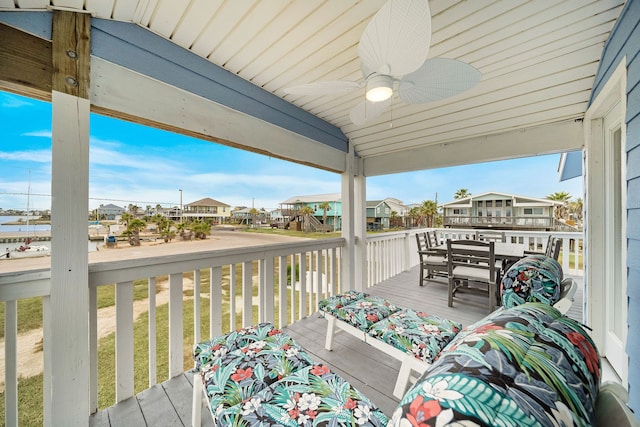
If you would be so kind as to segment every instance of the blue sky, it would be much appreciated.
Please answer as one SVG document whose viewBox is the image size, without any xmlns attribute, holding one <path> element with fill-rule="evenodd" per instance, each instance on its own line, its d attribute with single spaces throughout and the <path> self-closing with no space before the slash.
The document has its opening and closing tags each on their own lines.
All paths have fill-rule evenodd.
<svg viewBox="0 0 640 427">
<path fill-rule="evenodd" d="M 181 188 L 184 205 L 207 196 L 233 206 L 253 206 L 257 208 L 276 209 L 279 203 L 293 196 L 340 192 L 340 175 L 196 139 L 93 114 L 90 125 L 90 209 L 109 203 L 124 206 L 133 203 L 143 207 L 160 203 L 165 207 L 179 205 Z M 473 194 L 494 191 L 543 198 L 554 192 L 565 191 L 574 198 L 582 196 L 582 178 L 559 182 L 557 171 L 559 154 L 529 158 L 367 178 L 367 200 L 395 197 L 407 204 L 436 199 L 440 202 L 451 201 L 457 189 L 466 188 Z M 0 209 L 26 209 L 27 199 L 26 194 L 30 185 L 30 207 L 37 209 L 50 208 L 51 140 L 51 104 L 0 91 L 0 122 L 2 126 L 0 149 Z"/>
</svg>

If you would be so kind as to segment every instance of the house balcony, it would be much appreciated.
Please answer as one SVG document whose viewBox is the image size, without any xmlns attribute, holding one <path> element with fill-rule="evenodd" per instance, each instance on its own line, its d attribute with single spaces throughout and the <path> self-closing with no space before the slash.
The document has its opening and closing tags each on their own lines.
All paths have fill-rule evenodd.
<svg viewBox="0 0 640 427">
<path fill-rule="evenodd" d="M 272 321 L 278 328 L 283 328 L 317 360 L 325 363 L 352 383 L 390 415 L 397 402 L 392 393 L 399 366 L 398 361 L 348 336 L 337 336 L 333 352 L 324 351 L 325 321 L 317 315 L 319 301 L 331 294 L 353 288 L 353 284 L 340 282 L 344 238 L 298 241 L 97 262 L 89 263 L 89 378 L 90 412 L 87 416 L 91 425 L 190 425 L 192 349 L 193 344 L 235 328 L 263 321 Z M 484 301 L 447 307 L 446 280 L 435 280 L 427 286 L 419 287 L 415 233 L 426 230 L 411 230 L 366 237 L 366 291 L 384 297 L 399 305 L 424 310 L 468 325 L 488 314 Z M 0 300 L 4 302 L 5 337 L 2 342 L 4 363 L 4 420 L 6 425 L 39 423 L 43 421 L 23 419 L 24 403 L 42 408 L 40 413 L 44 419 L 52 404 L 45 394 L 26 400 L 17 384 L 22 383 L 21 358 L 35 356 L 21 352 L 26 328 L 21 317 L 22 300 L 39 301 L 46 320 L 50 294 L 50 269 L 38 269 L 0 273 Z M 560 258 L 565 274 L 580 278 L 582 274 L 582 233 L 553 233 L 563 241 Z M 52 374 L 48 344 L 65 332 L 43 321 L 44 328 L 36 341 L 42 340 L 42 351 L 34 359 L 42 366 L 44 390 Z M 106 288 L 114 289 L 115 334 L 103 337 L 99 330 L 103 327 L 101 293 Z M 509 241 L 523 243 L 531 249 L 542 250 L 549 233 L 506 231 Z M 439 229 L 441 238 L 465 238 L 467 230 Z M 582 321 L 582 302 L 575 301 L 570 315 Z M 102 349 L 111 338 L 113 354 L 105 354 Z M 141 305 L 145 314 L 136 319 L 134 307 Z M 204 425 L 212 424 L 207 410 L 203 410 Z M 104 393 L 114 397 L 105 402 Z"/>
<path fill-rule="evenodd" d="M 443 226 L 447 227 L 462 228 L 492 228 L 508 230 L 557 231 L 575 231 L 572 227 L 554 218 L 539 216 L 492 217 L 482 216 L 445 216 L 443 219 Z"/>
</svg>

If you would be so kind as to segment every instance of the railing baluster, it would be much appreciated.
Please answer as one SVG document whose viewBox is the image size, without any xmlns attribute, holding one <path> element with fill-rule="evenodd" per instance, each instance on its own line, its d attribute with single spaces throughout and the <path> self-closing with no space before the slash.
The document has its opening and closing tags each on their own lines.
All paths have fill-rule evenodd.
<svg viewBox="0 0 640 427">
<path fill-rule="evenodd" d="M 296 253 L 291 254 L 291 271 L 290 275 L 291 279 L 291 294 L 290 298 L 291 310 L 291 318 L 290 323 L 294 323 L 297 319 L 296 312 L 297 303 L 296 296 L 296 283 L 298 280 L 297 276 L 296 271 L 298 271 L 296 267 L 297 266 L 296 261 Z"/>
<path fill-rule="evenodd" d="M 268 255 L 262 263 L 263 265 L 262 273 L 263 271 L 264 293 L 264 309 L 263 311 L 264 321 L 274 322 L 274 285 L 275 287 L 274 278 L 274 260 L 273 256 Z"/>
<path fill-rule="evenodd" d="M 116 402 L 120 402 L 134 395 L 133 334 L 133 281 L 126 281 L 124 282 L 116 283 L 115 295 L 116 305 Z"/>
<path fill-rule="evenodd" d="M 183 363 L 183 273 L 174 273 L 169 275 L 169 379 L 181 374 L 184 370 Z"/>
<path fill-rule="evenodd" d="M 201 280 L 200 269 L 193 270 L 193 319 L 194 323 L 193 327 L 194 335 L 194 344 L 201 342 L 201 335 L 200 320 L 201 316 L 200 309 L 200 284 Z"/>
<path fill-rule="evenodd" d="M 287 256 L 279 256 L 278 259 L 279 279 L 278 282 L 278 302 L 279 306 L 278 327 L 281 328 L 288 324 L 287 313 Z"/>
<path fill-rule="evenodd" d="M 153 387 L 157 382 L 157 374 L 156 345 L 157 340 L 156 323 L 156 277 L 149 277 L 148 280 L 148 357 L 148 371 L 149 387 Z"/>
<path fill-rule="evenodd" d="M 300 299 L 298 320 L 299 320 L 307 316 L 306 291 L 306 270 L 307 272 L 306 263 L 306 252 L 302 252 L 304 253 L 300 253 Z"/>
<path fill-rule="evenodd" d="M 11 300 L 5 302 L 5 329 L 4 327 L 5 344 L 5 426 L 18 426 L 18 404 L 17 371 L 17 300 Z"/>
<path fill-rule="evenodd" d="M 89 331 L 90 365 L 89 373 L 90 377 L 89 387 L 90 389 L 90 413 L 95 413 L 98 409 L 98 354 L 97 347 L 98 343 L 97 332 L 97 286 L 89 286 Z M 46 399 L 48 393 L 44 393 Z"/>
<path fill-rule="evenodd" d="M 253 323 L 252 308 L 252 264 L 254 264 L 250 261 L 242 263 L 242 308 L 242 326 L 245 327 L 250 325 Z"/>
<path fill-rule="evenodd" d="M 230 330 L 234 330 L 237 328 L 236 315 L 236 265 L 232 264 L 228 267 L 230 268 L 229 277 L 229 312 Z"/>
<path fill-rule="evenodd" d="M 210 338 L 221 335 L 223 333 L 222 328 L 222 297 L 223 299 L 222 290 L 222 267 L 210 267 L 210 306 L 209 310 L 210 328 L 209 334 Z M 231 300 L 235 300 L 232 295 L 230 295 Z"/>
<path fill-rule="evenodd" d="M 317 311 L 319 308 L 319 302 L 322 298 L 324 290 L 324 284 L 322 279 L 323 275 L 322 268 L 322 252 L 323 251 L 319 250 L 314 253 L 316 254 L 315 271 L 316 291 L 314 301 L 314 311 Z"/>
</svg>

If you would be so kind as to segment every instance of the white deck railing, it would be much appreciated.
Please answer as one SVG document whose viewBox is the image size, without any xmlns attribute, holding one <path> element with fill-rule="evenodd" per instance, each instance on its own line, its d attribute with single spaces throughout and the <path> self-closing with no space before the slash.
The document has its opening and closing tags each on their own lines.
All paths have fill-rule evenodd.
<svg viewBox="0 0 640 427">
<path fill-rule="evenodd" d="M 320 240 L 303 240 L 299 242 L 220 250 L 91 264 L 89 268 L 90 376 L 91 412 L 98 410 L 98 324 L 97 291 L 100 286 L 115 285 L 116 325 L 115 382 L 117 403 L 134 395 L 134 281 L 144 279 L 148 284 L 148 384 L 150 388 L 157 383 L 156 295 L 157 278 L 166 276 L 168 281 L 169 342 L 168 349 L 169 378 L 184 372 L 184 302 L 184 277 L 193 275 L 194 343 L 203 340 L 200 328 L 203 319 L 208 319 L 210 327 L 206 337 L 223 333 L 223 323 L 229 329 L 271 319 L 281 327 L 314 313 L 319 300 L 340 290 L 340 261 L 344 238 Z M 16 425 L 18 420 L 17 367 L 18 314 L 17 301 L 28 298 L 42 297 L 43 313 L 48 309 L 50 290 L 50 273 L 49 269 L 0 275 L 0 301 L 5 302 L 5 425 Z M 370 286 L 407 270 L 419 262 L 415 234 L 426 229 L 376 234 L 367 237 L 366 285 Z M 583 240 L 581 233 L 552 233 L 563 240 L 561 256 L 564 270 L 570 274 L 582 275 L 577 261 L 582 259 Z M 543 251 L 549 234 L 544 232 L 506 232 L 509 239 Z M 439 229 L 439 238 L 465 238 L 469 230 Z M 208 287 L 209 303 L 207 312 L 201 313 L 201 292 L 204 286 Z M 295 285 L 288 284 L 287 271 L 289 266 L 293 283 L 298 269 L 300 278 Z M 54 328 L 45 328 L 44 345 L 55 337 L 46 335 Z M 207 284 L 201 278 L 208 277 Z"/>
</svg>

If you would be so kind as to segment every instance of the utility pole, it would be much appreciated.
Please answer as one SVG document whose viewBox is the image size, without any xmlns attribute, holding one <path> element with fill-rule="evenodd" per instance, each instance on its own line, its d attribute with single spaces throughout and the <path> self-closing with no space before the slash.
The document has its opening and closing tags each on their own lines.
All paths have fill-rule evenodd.
<svg viewBox="0 0 640 427">
<path fill-rule="evenodd" d="M 180 197 L 180 223 L 184 222 L 183 221 L 183 207 L 182 194 L 183 190 L 181 189 L 179 189 Z"/>
</svg>

